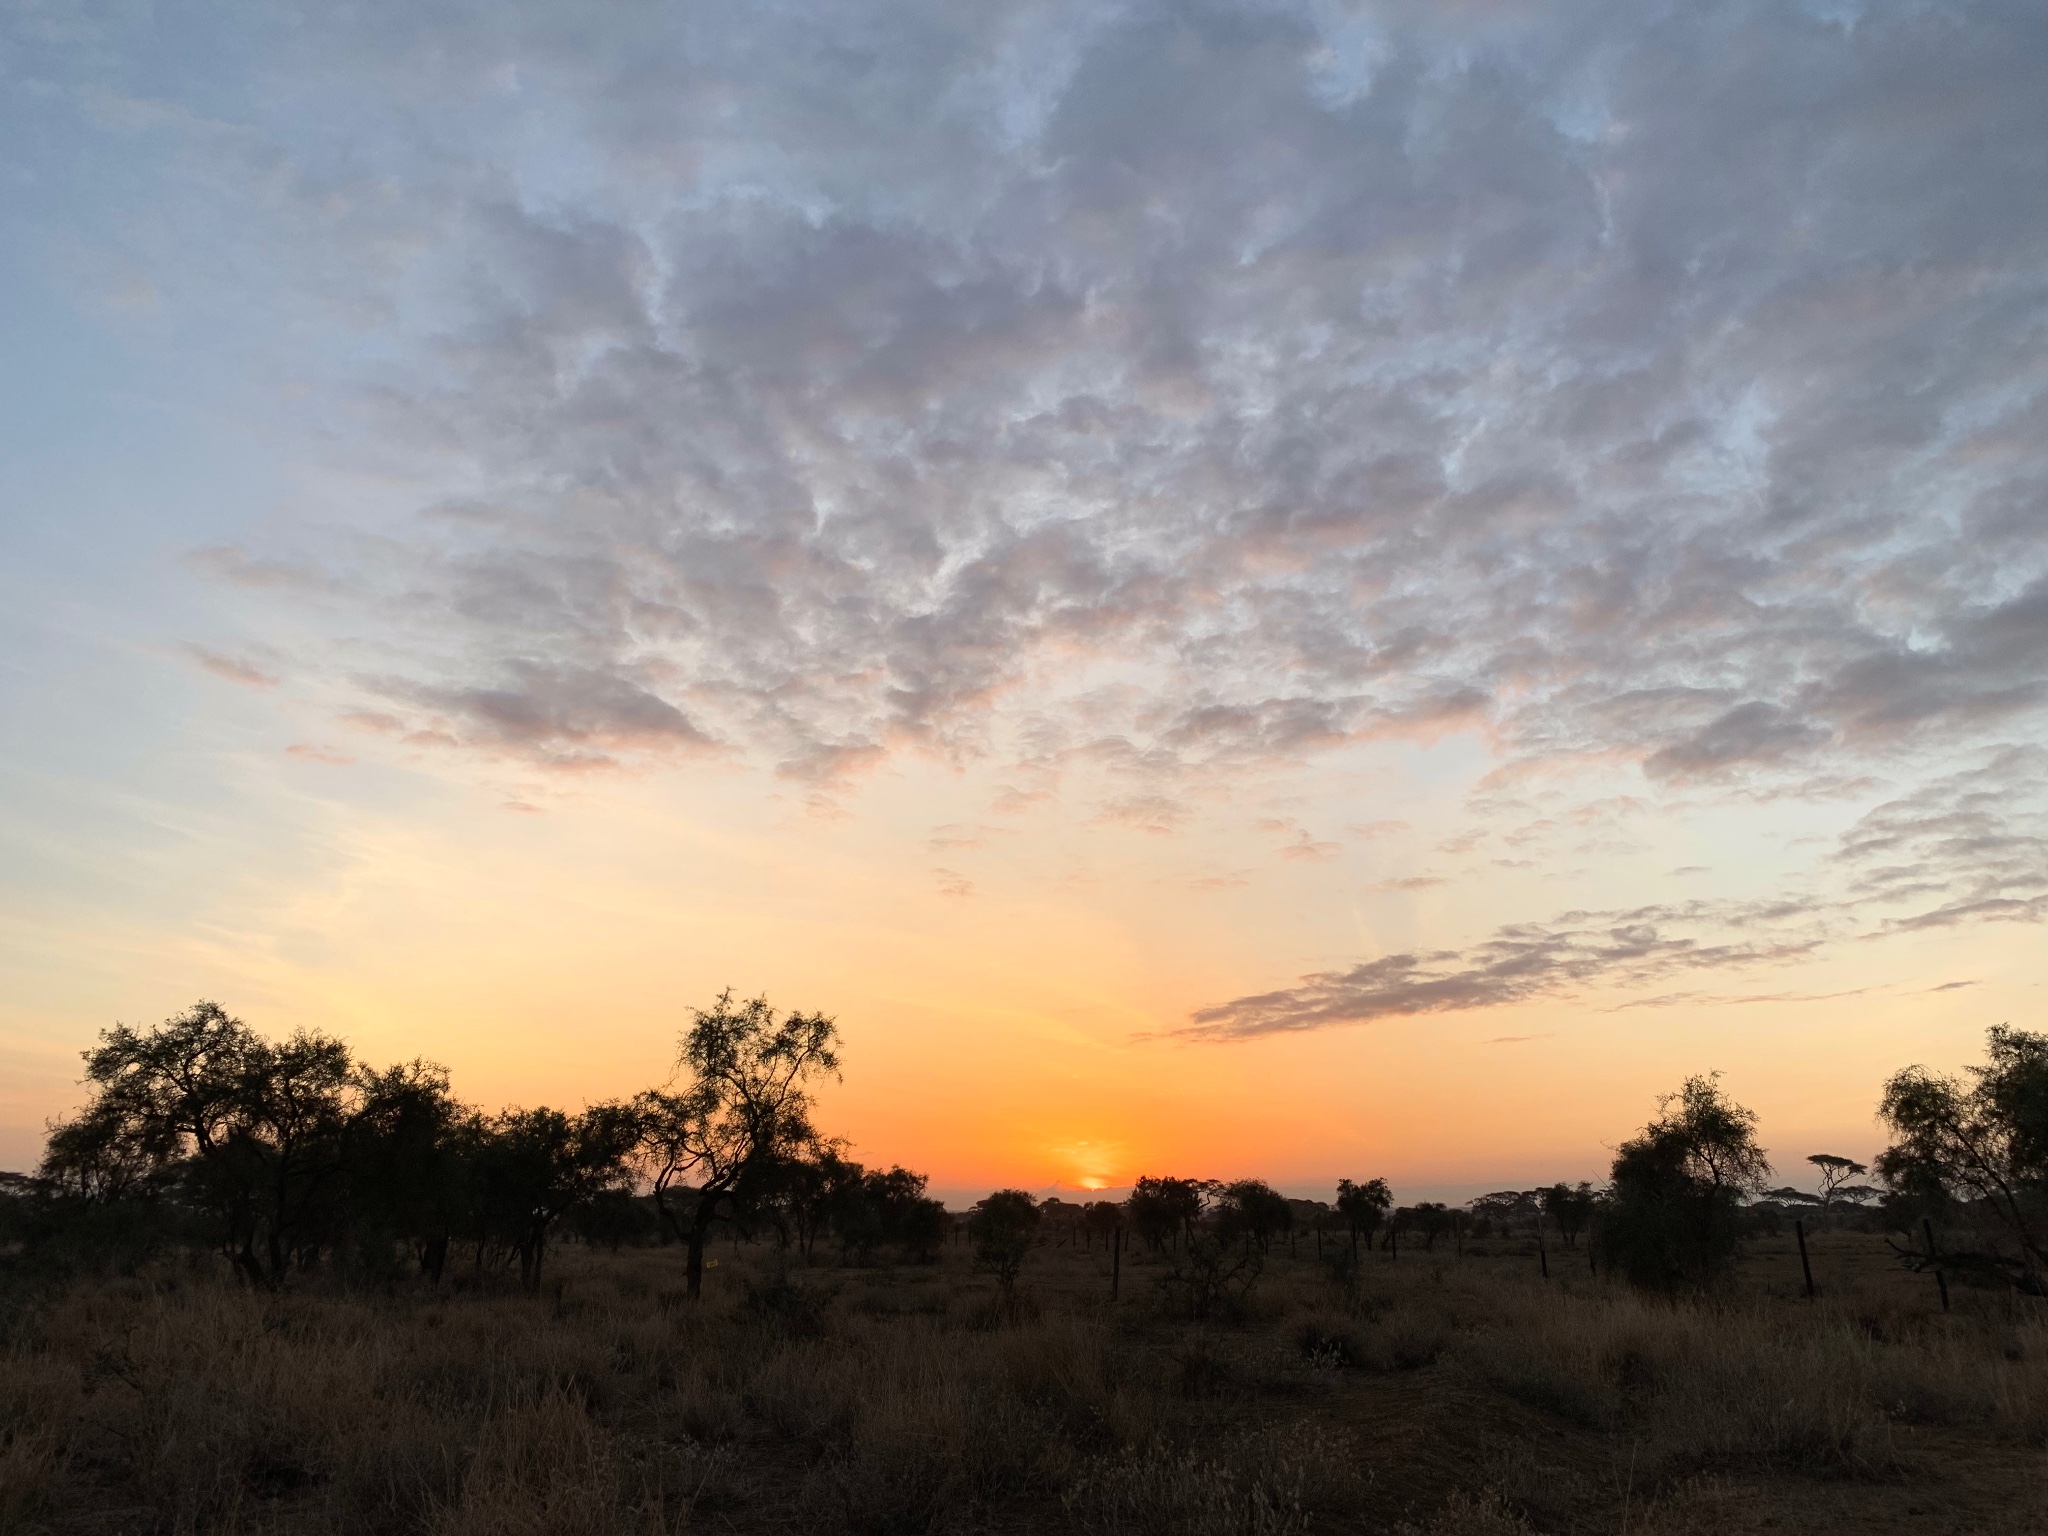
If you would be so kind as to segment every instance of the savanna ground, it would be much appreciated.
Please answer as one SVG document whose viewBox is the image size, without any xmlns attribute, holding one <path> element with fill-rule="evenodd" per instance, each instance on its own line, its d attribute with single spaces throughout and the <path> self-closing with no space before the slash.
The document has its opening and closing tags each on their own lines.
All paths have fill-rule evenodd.
<svg viewBox="0 0 2048 1536">
<path fill-rule="evenodd" d="M 453 1284 L 350 1291 L 309 1280 L 275 1296 L 239 1287 L 207 1262 L 180 1259 L 131 1278 L 81 1283 L 13 1306 L 0 1363 L 0 1528 L 13 1532 L 487 1533 L 1092 1531 L 1124 1533 L 1432 1532 L 2048 1532 L 2048 1320 L 2037 1303 L 1961 1288 L 1944 1316 L 1931 1277 L 1898 1271 L 1876 1237 L 1844 1232 L 1813 1239 L 1820 1301 L 1803 1301 L 1792 1237 L 1754 1243 L 1731 1290 L 1712 1301 L 1647 1299 L 1584 1272 L 1584 1255 L 1552 1249 L 1550 1280 L 1519 1242 L 1368 1256 L 1349 1277 L 1278 1245 L 1247 1305 L 1198 1322 L 1166 1305 L 1162 1259 L 1127 1252 L 1115 1306 L 1103 1251 L 1048 1245 L 1034 1251 L 1012 1316 L 957 1245 L 931 1265 L 793 1266 L 770 1245 L 718 1248 L 701 1303 L 684 1300 L 680 1250 L 556 1251 L 539 1294 L 466 1272 Z"/>
</svg>

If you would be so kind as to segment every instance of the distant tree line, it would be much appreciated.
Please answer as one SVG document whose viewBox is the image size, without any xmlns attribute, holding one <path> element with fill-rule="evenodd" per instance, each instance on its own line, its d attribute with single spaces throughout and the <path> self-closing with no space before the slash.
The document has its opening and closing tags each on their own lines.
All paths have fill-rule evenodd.
<svg viewBox="0 0 2048 1536">
<path fill-rule="evenodd" d="M 342 1041 L 310 1031 L 273 1043 L 210 1001 L 148 1030 L 116 1025 L 85 1058 L 91 1098 L 78 1117 L 53 1127 L 36 1177 L 11 1176 L 7 1205 L 16 1241 L 41 1250 L 139 1254 L 170 1242 L 215 1246 L 250 1283 L 267 1289 L 322 1265 L 372 1277 L 410 1269 L 439 1281 L 457 1251 L 477 1268 L 515 1266 L 527 1287 L 539 1286 L 549 1243 L 563 1234 L 610 1246 L 661 1239 L 685 1246 L 689 1293 L 700 1289 L 705 1247 L 716 1230 L 767 1231 L 806 1250 L 826 1235 L 852 1255 L 888 1242 L 922 1254 L 944 1239 L 947 1218 L 918 1173 L 866 1169 L 812 1127 L 810 1087 L 838 1067 L 835 1024 L 820 1014 L 777 1016 L 762 998 L 736 1003 L 729 994 L 694 1014 L 679 1055 L 680 1082 L 574 1112 L 539 1107 L 488 1114 L 456 1100 L 444 1069 L 419 1061 L 379 1070 L 356 1060 Z"/>
<path fill-rule="evenodd" d="M 1744 1236 L 1791 1219 L 1859 1223 L 1892 1231 L 1900 1258 L 2041 1294 L 2048 1269 L 2048 1037 L 2002 1026 L 1989 1031 L 1987 1061 L 1958 1080 L 1913 1066 L 1888 1081 L 1878 1112 L 1895 1139 L 1870 1165 L 1831 1152 L 1808 1155 L 1819 1189 L 1773 1188 L 1754 1113 L 1728 1099 L 1714 1076 L 1692 1076 L 1614 1154 L 1608 1180 L 1488 1193 L 1459 1208 L 1437 1201 L 1397 1206 L 1386 1179 L 1339 1180 L 1332 1203 L 1288 1198 L 1263 1182 L 1141 1175 L 1125 1201 L 1078 1204 L 1000 1189 L 956 1223 L 914 1171 L 866 1168 L 811 1124 L 813 1086 L 839 1069 L 834 1021 L 725 996 L 691 1016 L 671 1083 L 575 1112 L 540 1107 L 487 1114 L 455 1099 L 445 1070 L 421 1060 L 378 1069 L 356 1060 L 342 1041 L 311 1031 L 272 1042 L 208 1001 L 147 1030 L 116 1025 L 85 1055 L 89 1102 L 76 1117 L 53 1127 L 37 1174 L 0 1176 L 0 1241 L 21 1254 L 132 1262 L 167 1243 L 216 1247 L 251 1285 L 268 1288 L 323 1265 L 369 1278 L 415 1272 L 438 1282 L 453 1262 L 516 1270 L 527 1287 L 538 1287 L 550 1243 L 566 1235 L 597 1246 L 664 1241 L 684 1246 L 688 1294 L 697 1295 L 713 1233 L 772 1239 L 808 1258 L 822 1242 L 849 1263 L 887 1251 L 918 1262 L 959 1236 L 1010 1307 L 1031 1249 L 1047 1242 L 1134 1243 L 1166 1265 L 1167 1283 L 1196 1312 L 1251 1287 L 1276 1243 L 1308 1236 L 1329 1263 L 1355 1264 L 1362 1253 L 1521 1236 L 1546 1254 L 1548 1241 L 1642 1287 L 1707 1286 L 1725 1272 Z"/>
<path fill-rule="evenodd" d="M 1263 1183 L 1142 1175 L 1121 1206 L 1098 1201 L 1075 1209 L 1085 1237 L 1123 1229 L 1151 1253 L 1174 1261 L 1170 1277 L 1199 1307 L 1205 1290 L 1248 1285 L 1275 1238 L 1304 1227 L 1338 1238 L 1344 1259 L 1375 1249 L 1396 1258 L 1404 1241 L 1432 1252 L 1445 1240 L 1555 1237 L 1561 1249 L 1642 1287 L 1667 1290 L 1710 1285 L 1726 1272 L 1746 1235 L 1775 1231 L 1789 1218 L 1821 1226 L 1848 1222 L 1892 1233 L 1899 1259 L 2048 1295 L 2048 1036 L 1999 1026 L 1988 1032 L 1987 1063 L 1955 1079 L 1912 1066 L 1888 1080 L 1878 1110 L 1895 1141 L 1869 1165 L 1836 1153 L 1809 1154 L 1818 1190 L 1768 1186 L 1771 1168 L 1753 1112 L 1729 1099 L 1712 1074 L 1688 1078 L 1647 1125 L 1617 1148 L 1604 1186 L 1585 1181 L 1490 1193 L 1457 1208 L 1437 1201 L 1397 1206 L 1385 1179 L 1340 1180 L 1332 1203 L 1285 1199 Z M 1011 1207 L 1030 1204 L 1024 1191 L 1006 1191 Z M 1935 1223 L 1948 1234 L 1937 1248 Z"/>
</svg>

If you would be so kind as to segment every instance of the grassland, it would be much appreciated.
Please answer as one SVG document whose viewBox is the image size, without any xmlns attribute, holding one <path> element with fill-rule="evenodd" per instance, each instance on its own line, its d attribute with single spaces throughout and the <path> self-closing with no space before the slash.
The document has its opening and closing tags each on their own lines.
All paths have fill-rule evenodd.
<svg viewBox="0 0 2048 1536">
<path fill-rule="evenodd" d="M 1110 1303 L 1107 1254 L 1063 1244 L 1035 1250 L 1012 1318 L 956 1245 L 930 1265 L 793 1265 L 771 1245 L 718 1248 L 702 1302 L 685 1302 L 678 1250 L 562 1251 L 539 1295 L 470 1271 L 444 1286 L 353 1292 L 310 1277 L 275 1296 L 239 1287 L 205 1261 L 169 1262 L 137 1277 L 77 1284 L 15 1308 L 0 1361 L 0 1529 L 10 1532 L 444 1533 L 448 1536 L 597 1536 L 663 1531 L 864 1533 L 1069 1530 L 1112 1533 L 1431 1532 L 2048 1532 L 2048 1322 L 2034 1303 L 1963 1289 L 1945 1316 L 1930 1278 L 1898 1272 L 1871 1236 L 1835 1232 L 1813 1244 L 1821 1299 L 1804 1301 L 1790 1238 L 1756 1246 L 1725 1296 L 1669 1303 L 1611 1286 L 1553 1247 L 1547 1282 L 1531 1249 L 1371 1255 L 1348 1276 L 1277 1246 L 1248 1301 L 1195 1322 L 1160 1284 L 1168 1259 L 1127 1254 L 1120 1302 Z"/>
</svg>

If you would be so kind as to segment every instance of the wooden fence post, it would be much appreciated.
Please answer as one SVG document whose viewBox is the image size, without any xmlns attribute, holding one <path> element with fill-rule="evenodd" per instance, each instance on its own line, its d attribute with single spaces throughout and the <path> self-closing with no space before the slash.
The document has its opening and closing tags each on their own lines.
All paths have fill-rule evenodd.
<svg viewBox="0 0 2048 1536">
<path fill-rule="evenodd" d="M 1112 1243 L 1112 1303 L 1118 1299 L 1120 1286 L 1121 1248 L 1121 1228 L 1117 1227 L 1114 1232 Z"/>
<path fill-rule="evenodd" d="M 1803 1220 L 1795 1220 L 1795 1231 L 1804 1279 L 1806 1299 L 1813 1300 L 1816 1294 L 1803 1227 Z"/>
</svg>

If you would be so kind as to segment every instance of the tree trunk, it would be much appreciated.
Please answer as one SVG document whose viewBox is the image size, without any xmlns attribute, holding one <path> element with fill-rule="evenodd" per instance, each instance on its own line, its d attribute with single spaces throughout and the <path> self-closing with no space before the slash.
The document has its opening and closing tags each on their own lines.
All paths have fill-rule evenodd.
<svg viewBox="0 0 2048 1536">
<path fill-rule="evenodd" d="M 700 1298 L 704 1263 L 704 1251 L 711 1231 L 722 1192 L 700 1191 L 691 1226 L 687 1234 L 686 1295 L 691 1301 Z"/>
<path fill-rule="evenodd" d="M 689 1299 L 694 1300 L 700 1298 L 703 1268 L 704 1234 L 694 1227 L 687 1236 L 686 1283 L 686 1294 Z"/>
</svg>

